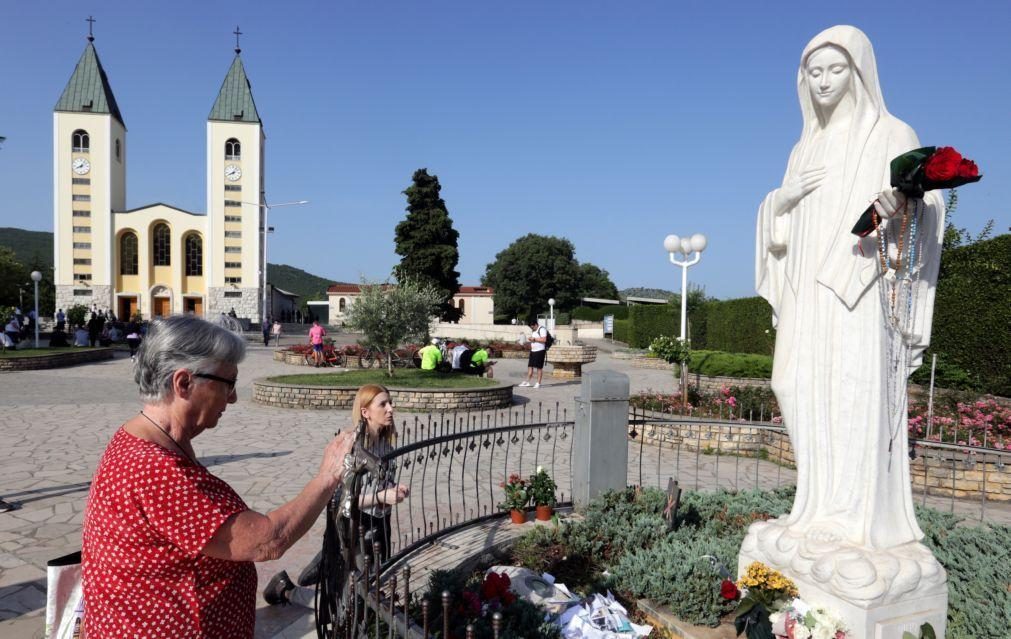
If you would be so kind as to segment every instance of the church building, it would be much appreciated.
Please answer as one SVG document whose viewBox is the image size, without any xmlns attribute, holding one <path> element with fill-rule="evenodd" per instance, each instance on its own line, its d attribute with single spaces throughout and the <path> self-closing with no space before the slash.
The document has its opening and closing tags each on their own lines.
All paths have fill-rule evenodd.
<svg viewBox="0 0 1011 639">
<path fill-rule="evenodd" d="M 140 313 L 143 319 L 187 312 L 210 317 L 234 310 L 237 316 L 259 323 L 264 305 L 262 284 L 263 254 L 264 151 L 265 135 L 238 48 L 206 121 L 206 213 L 190 212 L 162 202 L 126 209 L 126 169 L 129 153 L 125 121 L 90 35 L 86 46 L 53 111 L 54 247 L 56 306 L 65 309 L 77 304 L 111 310 L 122 320 Z M 169 166 L 145 168 L 164 174 L 170 183 Z"/>
</svg>

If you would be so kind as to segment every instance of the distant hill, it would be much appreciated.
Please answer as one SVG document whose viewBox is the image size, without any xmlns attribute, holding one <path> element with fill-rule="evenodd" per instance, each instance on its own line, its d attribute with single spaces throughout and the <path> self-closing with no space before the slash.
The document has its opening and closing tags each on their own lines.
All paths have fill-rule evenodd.
<svg viewBox="0 0 1011 639">
<path fill-rule="evenodd" d="M 303 304 L 307 301 L 327 299 L 326 291 L 331 284 L 338 283 L 331 279 L 319 277 L 294 266 L 269 264 L 268 269 L 268 280 L 277 288 L 300 295 L 299 304 Z"/>
<path fill-rule="evenodd" d="M 27 266 L 37 257 L 41 262 L 40 266 L 51 268 L 53 264 L 53 232 L 33 231 L 16 228 L 0 228 L 0 246 L 6 246 L 13 250 L 19 262 Z M 287 265 L 268 264 L 268 279 L 278 288 L 300 295 L 299 303 L 303 304 L 310 300 L 326 300 L 326 290 L 335 281 L 317 276 L 295 267 Z"/>
<path fill-rule="evenodd" d="M 0 245 L 12 249 L 18 261 L 26 266 L 31 266 L 36 259 L 40 262 L 38 266 L 44 267 L 46 273 L 53 265 L 53 232 L 33 231 L 7 227 L 9 228 L 0 228 Z"/>
<path fill-rule="evenodd" d="M 619 295 L 622 300 L 628 297 L 638 297 L 660 299 L 668 300 L 677 294 L 674 292 L 662 289 L 636 287 L 619 290 Z"/>
</svg>

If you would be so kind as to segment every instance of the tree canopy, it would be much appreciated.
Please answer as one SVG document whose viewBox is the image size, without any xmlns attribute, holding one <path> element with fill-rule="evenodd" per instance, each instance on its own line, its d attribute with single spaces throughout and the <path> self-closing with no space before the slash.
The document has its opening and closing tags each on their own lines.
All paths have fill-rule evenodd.
<svg viewBox="0 0 1011 639">
<path fill-rule="evenodd" d="M 591 264 L 581 264 L 576 260 L 574 246 L 568 239 L 530 234 L 516 240 L 508 247 L 496 255 L 494 262 L 488 265 L 481 284 L 494 288 L 496 314 L 525 320 L 548 308 L 547 300 L 554 297 L 558 310 L 574 308 L 584 296 L 617 298 L 617 289 L 605 271 Z"/>
<path fill-rule="evenodd" d="M 394 275 L 399 282 L 410 279 L 421 285 L 431 285 L 437 290 L 439 297 L 439 316 L 444 321 L 458 321 L 461 312 L 452 304 L 452 299 L 459 290 L 459 272 L 455 270 L 459 260 L 458 241 L 459 233 L 454 229 L 444 201 L 440 196 L 441 186 L 437 176 L 428 174 L 427 169 L 421 168 L 414 173 L 411 185 L 403 192 L 407 197 L 407 217 L 397 225 L 395 238 L 397 254 L 401 256 L 401 261 L 394 269 Z"/>
<path fill-rule="evenodd" d="M 427 337 L 430 318 L 436 311 L 440 299 L 438 291 L 429 284 L 423 284 L 406 278 L 395 285 L 362 282 L 361 294 L 349 310 L 347 323 L 352 327 L 363 332 L 368 343 L 385 353 L 389 376 L 393 376 L 392 358 L 388 356 L 401 344 L 409 340 L 421 341 Z"/>
</svg>

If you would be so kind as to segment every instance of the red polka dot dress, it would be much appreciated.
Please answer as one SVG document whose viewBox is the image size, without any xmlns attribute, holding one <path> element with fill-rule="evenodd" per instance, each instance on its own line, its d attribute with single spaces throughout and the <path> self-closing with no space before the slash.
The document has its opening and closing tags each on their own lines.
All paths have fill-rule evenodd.
<svg viewBox="0 0 1011 639">
<path fill-rule="evenodd" d="M 84 520 L 82 558 L 86 637 L 119 638 L 253 638 L 255 611 L 256 573 L 253 563 L 221 560 L 201 555 L 201 551 L 228 517 L 248 509 L 242 499 L 223 481 L 181 455 L 119 430 L 114 436 L 101 459 L 92 484 Z"/>
</svg>

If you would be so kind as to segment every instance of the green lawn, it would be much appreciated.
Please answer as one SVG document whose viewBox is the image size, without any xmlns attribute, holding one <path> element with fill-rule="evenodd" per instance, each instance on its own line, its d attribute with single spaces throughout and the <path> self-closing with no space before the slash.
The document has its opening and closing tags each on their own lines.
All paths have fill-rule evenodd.
<svg viewBox="0 0 1011 639">
<path fill-rule="evenodd" d="M 374 383 L 395 388 L 479 388 L 495 386 L 497 381 L 467 375 L 426 371 L 415 369 L 395 369 L 395 377 L 389 378 L 385 370 L 352 370 L 344 372 L 290 375 L 271 377 L 269 381 L 283 383 L 319 386 L 359 386 L 370 383 Z"/>
<path fill-rule="evenodd" d="M 0 352 L 0 358 L 33 357 L 64 353 L 74 353 L 84 351 L 99 350 L 98 348 L 84 347 L 74 347 L 56 348 L 42 347 L 36 349 L 25 346 L 21 346 L 19 349 Z"/>
</svg>

